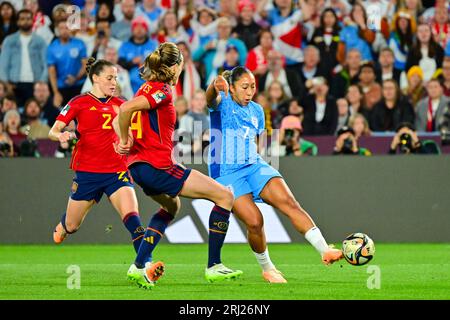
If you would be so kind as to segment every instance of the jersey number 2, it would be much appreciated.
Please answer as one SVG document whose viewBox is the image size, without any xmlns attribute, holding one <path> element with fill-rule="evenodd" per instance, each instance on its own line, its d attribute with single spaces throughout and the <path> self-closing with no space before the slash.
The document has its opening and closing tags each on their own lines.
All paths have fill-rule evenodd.
<svg viewBox="0 0 450 320">
<path fill-rule="evenodd" d="M 102 126 L 102 129 L 112 129 L 111 125 L 110 124 L 110 123 L 112 119 L 112 115 L 110 114 L 102 114 L 103 118 L 107 118 L 106 119 Z"/>
</svg>

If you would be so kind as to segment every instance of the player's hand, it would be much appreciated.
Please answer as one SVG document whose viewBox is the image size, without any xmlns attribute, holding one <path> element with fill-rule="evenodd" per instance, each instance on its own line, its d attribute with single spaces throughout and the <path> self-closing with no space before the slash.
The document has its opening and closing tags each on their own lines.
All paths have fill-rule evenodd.
<svg viewBox="0 0 450 320">
<path fill-rule="evenodd" d="M 70 140 L 76 138 L 76 135 L 74 133 L 67 131 L 63 131 L 65 132 L 61 132 L 61 133 L 58 137 L 58 139 L 61 144 L 65 144 L 66 143 Z"/>
<path fill-rule="evenodd" d="M 130 150 L 133 145 L 133 137 L 130 133 L 128 136 L 128 139 L 125 144 L 122 140 L 119 142 L 114 142 L 113 145 L 115 152 L 121 155 L 125 155 L 129 154 Z"/>
<path fill-rule="evenodd" d="M 214 83 L 214 87 L 217 94 L 219 94 L 220 91 L 224 91 L 226 97 L 228 95 L 229 87 L 228 83 L 225 79 L 224 77 L 219 75 L 215 80 Z"/>
</svg>

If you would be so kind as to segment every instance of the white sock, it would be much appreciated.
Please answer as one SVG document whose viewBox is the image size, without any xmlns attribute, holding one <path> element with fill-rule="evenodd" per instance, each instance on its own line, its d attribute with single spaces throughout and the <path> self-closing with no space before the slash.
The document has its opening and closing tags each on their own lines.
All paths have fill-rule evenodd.
<svg viewBox="0 0 450 320">
<path fill-rule="evenodd" d="M 320 229 L 317 227 L 313 227 L 305 233 L 305 237 L 310 243 L 321 255 L 326 251 L 329 249 L 328 245 L 321 233 Z"/>
<path fill-rule="evenodd" d="M 269 255 L 267 247 L 266 249 L 263 253 L 259 253 L 253 252 L 258 262 L 263 270 L 263 271 L 267 271 L 271 269 L 275 269 L 275 267 L 272 262 Z"/>
</svg>

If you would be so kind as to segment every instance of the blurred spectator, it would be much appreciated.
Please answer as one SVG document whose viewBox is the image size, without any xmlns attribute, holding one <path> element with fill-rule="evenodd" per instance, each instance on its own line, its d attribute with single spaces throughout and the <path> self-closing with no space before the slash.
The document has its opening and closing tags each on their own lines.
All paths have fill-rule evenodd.
<svg viewBox="0 0 450 320">
<path fill-rule="evenodd" d="M 257 87 L 259 84 L 259 79 L 262 75 L 266 73 L 268 66 L 268 56 L 269 52 L 273 49 L 273 36 L 269 29 L 261 29 L 258 34 L 259 44 L 255 47 L 249 51 L 246 62 L 245 66 L 255 75 Z"/>
<path fill-rule="evenodd" d="M 44 40 L 39 36 L 32 32 L 32 12 L 26 9 L 24 9 L 18 12 L 18 22 L 19 31 L 6 37 L 3 43 L 3 48 L 0 55 L 0 79 L 10 83 L 18 100 L 18 104 L 22 106 L 26 99 L 32 96 L 33 84 L 36 81 L 47 81 L 46 52 L 47 46 Z"/>
<path fill-rule="evenodd" d="M 131 26 L 135 13 L 135 0 L 121 0 L 121 11 L 123 15 L 123 19 L 115 22 L 111 25 L 111 33 L 113 37 L 123 42 L 128 41 L 131 37 L 132 33 L 131 32 Z"/>
<path fill-rule="evenodd" d="M 354 132 L 354 135 L 357 141 L 358 141 L 360 137 L 366 137 L 371 135 L 371 133 L 367 119 L 363 115 L 359 113 L 354 113 L 350 118 L 348 124 L 348 126 L 352 128 Z"/>
<path fill-rule="evenodd" d="M 349 110 L 351 115 L 358 113 L 362 114 L 367 119 L 369 119 L 370 115 L 370 111 L 367 107 L 365 103 L 365 98 L 363 90 L 361 86 L 357 84 L 354 84 L 349 86 L 346 97 L 349 103 Z"/>
<path fill-rule="evenodd" d="M 312 155 L 317 155 L 318 151 L 317 147 L 314 143 L 305 140 L 301 138 L 302 130 L 302 123 L 304 118 L 304 114 L 303 109 L 299 104 L 297 99 L 293 98 L 288 101 L 288 113 L 282 120 L 280 128 L 280 134 L 279 138 L 280 144 L 286 146 L 286 150 L 285 155 L 287 156 L 291 155 L 300 156 L 307 154 Z"/>
<path fill-rule="evenodd" d="M 286 69 L 283 65 L 283 56 L 281 52 L 273 50 L 270 50 L 267 57 L 268 64 L 266 73 L 261 76 L 259 80 L 259 91 L 263 91 L 267 90 L 271 83 L 275 80 L 279 81 L 282 85 L 285 93 L 289 98 L 292 97 L 302 98 L 304 95 L 304 86 L 300 79 L 298 73 L 290 69 Z"/>
<path fill-rule="evenodd" d="M 238 16 L 237 8 L 238 10 L 237 1 L 237 0 L 217 0 L 215 1 L 216 5 L 216 9 L 219 15 L 219 17 L 225 17 L 229 19 L 233 27 L 237 26 L 237 21 L 236 17 Z"/>
<path fill-rule="evenodd" d="M 413 107 L 416 108 L 418 102 L 426 96 L 427 94 L 426 90 L 423 84 L 423 73 L 422 69 L 418 66 L 414 66 L 409 69 L 407 74 L 407 78 L 408 84 L 407 88 L 404 89 L 404 93 L 408 98 Z"/>
<path fill-rule="evenodd" d="M 3 121 L 3 128 L 4 132 L 6 132 L 13 143 L 14 156 L 19 156 L 20 147 L 21 143 L 28 137 L 20 131 L 20 125 L 21 121 L 19 112 L 15 109 L 11 109 L 5 113 Z"/>
<path fill-rule="evenodd" d="M 384 80 L 382 87 L 382 98 L 374 107 L 371 114 L 370 125 L 371 130 L 376 131 L 394 131 L 401 122 L 407 122 L 414 123 L 415 114 L 412 105 L 408 102 L 406 98 L 402 96 L 398 85 L 395 80 Z"/>
<path fill-rule="evenodd" d="M 47 139 L 50 128 L 47 124 L 44 123 L 40 120 L 42 111 L 38 102 L 35 98 L 31 98 L 26 101 L 24 108 L 24 115 L 26 119 L 26 125 L 21 128 L 22 132 L 27 134 L 28 137 L 32 139 Z"/>
<path fill-rule="evenodd" d="M 136 17 L 132 23 L 132 36 L 130 40 L 123 43 L 119 50 L 119 64 L 129 71 L 132 89 L 135 93 L 144 82 L 140 76 L 139 68 L 143 64 L 146 57 L 156 49 L 158 45 L 157 41 L 149 38 L 149 27 L 145 18 L 141 17 Z"/>
<path fill-rule="evenodd" d="M 0 158 L 5 157 L 13 157 L 14 155 L 14 150 L 13 143 L 11 139 L 7 133 L 3 130 L 3 123 L 0 123 Z"/>
<path fill-rule="evenodd" d="M 349 2 L 353 2 L 355 1 L 339 0 L 325 0 L 325 8 L 326 8 L 322 13 L 322 14 L 328 10 L 332 9 L 335 13 L 339 21 L 342 21 L 344 17 L 345 17 L 350 13 L 352 6 Z M 320 24 L 323 26 L 323 23 Z"/>
<path fill-rule="evenodd" d="M 233 28 L 232 32 L 233 36 L 240 39 L 245 43 L 247 50 L 250 50 L 254 48 L 260 43 L 258 34 L 261 28 L 254 20 L 254 16 L 256 11 L 256 7 L 254 3 L 250 0 L 238 0 L 238 10 L 239 14 L 238 21 L 237 25 Z"/>
<path fill-rule="evenodd" d="M 358 49 L 351 49 L 347 52 L 344 67 L 339 66 L 334 70 L 335 74 L 332 78 L 332 82 L 330 92 L 330 94 L 336 98 L 344 97 L 346 93 L 349 86 L 353 84 L 357 84 L 359 80 L 359 74 L 361 62 L 361 55 Z"/>
<path fill-rule="evenodd" d="M 376 78 L 378 83 L 382 83 L 382 81 L 390 79 L 394 79 L 398 83 L 400 83 L 400 77 L 403 70 L 395 68 L 394 64 L 395 60 L 394 54 L 391 48 L 387 47 L 381 49 L 378 60 L 379 64 L 379 68 L 377 70 Z"/>
<path fill-rule="evenodd" d="M 184 29 L 178 22 L 176 13 L 172 10 L 167 10 L 161 18 L 161 26 L 157 36 L 158 43 L 169 42 L 177 43 L 180 42 L 189 42 L 189 36 Z"/>
<path fill-rule="evenodd" d="M 357 49 L 360 51 L 362 59 L 372 61 L 371 44 L 375 41 L 376 33 L 368 28 L 366 23 L 367 21 L 367 15 L 363 5 L 357 2 L 353 6 L 352 10 L 348 18 L 345 22 L 346 24 L 340 33 L 340 42 L 338 48 L 337 58 L 340 63 L 343 63 L 347 52 L 351 49 Z"/>
<path fill-rule="evenodd" d="M 115 48 L 117 52 L 123 43 L 120 40 L 116 39 L 111 36 L 111 32 L 110 23 L 106 20 L 98 20 L 96 23 L 96 34 L 95 38 L 93 38 L 88 42 L 85 41 L 87 53 L 88 57 L 93 57 L 97 59 L 104 59 L 105 55 L 106 48 L 110 47 Z"/>
<path fill-rule="evenodd" d="M 444 95 L 450 98 L 450 57 L 446 57 L 443 62 L 442 71 L 442 84 L 444 92 Z"/>
<path fill-rule="evenodd" d="M 194 0 L 175 0 L 174 9 L 177 15 L 177 20 L 181 22 L 188 17 L 193 15 L 193 14 L 195 10 L 195 5 Z"/>
<path fill-rule="evenodd" d="M 82 12 L 86 15 L 89 24 L 92 23 L 94 24 L 98 9 L 97 0 L 85 0 L 84 7 L 83 5 Z"/>
<path fill-rule="evenodd" d="M 357 139 L 356 139 L 354 130 L 351 127 L 345 126 L 337 131 L 337 137 L 335 145 L 333 152 L 334 155 L 355 155 L 370 156 L 371 152 L 367 149 L 359 147 Z"/>
<path fill-rule="evenodd" d="M 360 81 L 359 83 L 364 93 L 365 102 L 367 110 L 372 110 L 374 104 L 378 102 L 381 98 L 382 93 L 381 86 L 376 81 L 376 71 L 374 65 L 370 62 L 365 62 L 361 67 L 359 77 Z"/>
<path fill-rule="evenodd" d="M 271 106 L 268 99 L 267 98 L 266 94 L 260 92 L 256 95 L 255 102 L 261 105 L 263 109 L 264 113 L 265 126 L 264 127 L 267 133 L 267 136 L 272 136 L 273 131 L 272 116 L 272 111 Z"/>
<path fill-rule="evenodd" d="M 304 134 L 307 135 L 332 135 L 336 130 L 338 118 L 338 112 L 335 99 L 329 95 L 329 88 L 325 78 L 319 77 L 308 81 L 305 87 L 310 88 L 309 95 L 305 98 L 304 107 L 305 116 L 303 124 Z"/>
<path fill-rule="evenodd" d="M 217 73 L 220 74 L 225 71 L 227 70 L 231 70 L 235 67 L 239 65 L 239 53 L 237 49 L 234 45 L 227 45 L 226 49 L 225 60 L 222 66 L 218 69 Z"/>
<path fill-rule="evenodd" d="M 414 131 L 414 126 L 410 123 L 400 123 L 396 130 L 396 134 L 393 139 L 390 146 L 389 154 L 395 154 L 398 152 L 401 154 L 440 154 L 440 149 L 436 143 L 432 140 L 428 140 L 422 141 L 418 138 L 416 131 Z"/>
<path fill-rule="evenodd" d="M 319 65 L 320 61 L 320 53 L 318 49 L 312 45 L 308 45 L 304 50 L 304 61 L 301 65 L 299 74 L 301 80 L 303 84 L 308 80 L 321 76 L 326 77 L 326 74 L 322 70 Z"/>
<path fill-rule="evenodd" d="M 40 36 L 45 40 L 47 45 L 54 39 L 54 35 L 50 28 L 51 22 L 50 18 L 41 11 L 38 0 L 24 0 L 24 8 L 30 10 L 33 14 L 33 19 L 32 32 Z"/>
<path fill-rule="evenodd" d="M 314 9 L 308 4 L 301 2 L 303 6 L 300 11 L 294 0 L 273 0 L 273 6 L 267 6 L 267 0 L 262 0 L 258 2 L 258 11 L 261 16 L 267 20 L 271 27 L 271 30 L 275 38 L 274 43 L 278 50 L 282 51 L 286 58 L 286 64 L 289 66 L 303 62 L 303 57 L 302 44 L 303 40 L 302 33 L 302 22 L 307 20 L 313 15 Z"/>
<path fill-rule="evenodd" d="M 179 96 L 175 99 L 174 104 L 174 105 L 176 112 L 176 118 L 177 116 L 175 127 L 177 129 L 179 128 L 179 124 L 182 118 L 188 113 L 189 109 L 189 103 L 187 99 L 183 96 Z"/>
<path fill-rule="evenodd" d="M 433 79 L 428 82 L 426 86 L 428 97 L 421 100 L 418 104 L 416 108 L 416 123 L 415 123 L 417 131 L 422 132 L 426 132 L 439 131 L 442 120 L 446 107 L 450 101 L 443 93 L 443 89 L 438 79 Z"/>
<path fill-rule="evenodd" d="M 427 82 L 432 78 L 437 69 L 442 67 L 442 63 L 444 55 L 444 51 L 437 42 L 434 41 L 432 34 L 431 27 L 427 24 L 422 23 L 418 25 L 417 32 L 417 37 L 408 55 L 405 71 L 408 71 L 411 67 L 416 65 L 420 66 L 424 74 L 424 81 Z"/>
<path fill-rule="evenodd" d="M 132 99 L 134 95 L 131 85 L 130 78 L 128 71 L 118 64 L 118 53 L 115 47 L 106 47 L 105 52 L 104 59 L 115 64 L 117 69 L 117 85 L 116 90 L 114 93 L 115 96 L 121 96 L 128 100 Z M 88 77 L 86 80 L 81 90 L 82 93 L 90 91 L 92 88 L 92 83 Z"/>
<path fill-rule="evenodd" d="M 416 32 L 416 21 L 414 17 L 405 9 L 400 9 L 395 15 L 392 24 L 392 31 L 390 35 L 389 42 L 389 47 L 393 50 L 394 56 L 394 66 L 396 69 L 403 70 L 405 69 L 407 57 L 410 50 L 413 44 L 414 36 Z"/>
<path fill-rule="evenodd" d="M 435 12 L 433 22 L 431 26 L 434 39 L 442 48 L 446 48 L 448 42 L 450 37 L 450 30 L 448 2 L 445 4 L 435 6 Z"/>
<path fill-rule="evenodd" d="M 340 29 L 338 17 L 333 9 L 327 8 L 322 13 L 320 20 L 320 26 L 316 28 L 312 36 L 310 43 L 316 47 L 317 47 L 320 53 L 319 68 L 327 72 L 326 77 L 329 82 L 331 80 L 333 69 L 338 65 L 337 54 L 337 50 L 339 42 L 339 35 Z M 344 3 L 340 1 L 337 3 Z"/>
<path fill-rule="evenodd" d="M 265 92 L 266 92 L 266 97 L 270 106 L 271 110 L 271 120 L 273 128 L 279 128 L 281 117 L 287 113 L 287 101 L 290 97 L 286 96 L 283 85 L 277 80 L 273 80 Z"/>
<path fill-rule="evenodd" d="M 190 136 L 191 150 L 192 154 L 197 154 L 202 151 L 203 141 L 207 141 L 210 137 L 205 136 L 209 127 L 209 117 L 206 113 L 206 107 L 207 107 L 205 90 L 200 89 L 195 92 L 194 96 L 191 101 L 190 109 L 186 115 L 182 117 L 179 123 L 179 128 L 183 133 L 187 133 L 187 141 L 183 140 L 183 144 L 189 143 L 189 138 Z"/>
<path fill-rule="evenodd" d="M 47 82 L 39 81 L 34 84 L 33 97 L 37 101 L 42 112 L 41 116 L 42 116 L 41 120 L 50 127 L 53 126 L 57 116 L 59 115 L 59 108 L 53 104 L 53 100 L 50 94 L 50 90 Z"/>
<path fill-rule="evenodd" d="M 0 80 L 0 102 L 9 92 L 10 94 L 9 90 L 8 83 L 4 81 Z M 1 119 L 0 121 L 1 123 Z"/>
<path fill-rule="evenodd" d="M 17 101 L 13 93 L 9 92 L 7 92 L 2 101 L 1 110 L 1 114 L 3 114 L 4 115 L 7 111 L 12 110 L 18 110 Z"/>
<path fill-rule="evenodd" d="M 96 24 L 99 21 L 108 21 L 110 24 L 116 21 L 113 13 L 113 9 L 112 2 L 104 1 L 106 2 L 101 2 L 98 4 L 98 8 L 96 12 L 96 16 L 95 20 Z"/>
<path fill-rule="evenodd" d="M 185 20 L 186 22 L 184 26 L 189 33 L 192 37 L 191 46 L 193 52 L 194 52 L 201 48 L 206 46 L 212 42 L 216 41 L 217 37 L 217 29 L 218 21 L 216 12 L 210 8 L 206 6 L 200 6 L 197 10 L 196 16 L 189 20 Z"/>
<path fill-rule="evenodd" d="M 47 51 L 48 73 L 50 82 L 54 97 L 54 106 L 61 106 L 66 103 L 72 98 L 80 93 L 85 77 L 85 68 L 87 60 L 86 47 L 82 40 L 72 37 L 69 29 L 65 21 L 60 21 L 57 26 L 59 37 L 50 44 Z"/>
<path fill-rule="evenodd" d="M 398 7 L 401 8 L 405 9 L 411 16 L 415 21 L 419 21 L 419 17 L 423 14 L 424 10 L 423 3 L 422 5 L 422 0 L 399 0 L 399 4 Z"/>
<path fill-rule="evenodd" d="M 17 26 L 16 11 L 10 2 L 4 0 L 0 5 L 0 49 L 4 40 L 7 36 L 16 32 L 18 28 Z"/>
<path fill-rule="evenodd" d="M 336 132 L 343 127 L 348 125 L 349 120 L 350 116 L 350 112 L 349 105 L 348 101 L 344 98 L 340 98 L 336 100 L 336 103 L 338 111 L 338 120 L 336 130 Z"/>
<path fill-rule="evenodd" d="M 184 96 L 189 103 L 193 96 L 196 90 L 201 87 L 201 79 L 196 67 L 192 60 L 191 53 L 190 49 L 187 43 L 183 42 L 179 42 L 177 45 L 183 55 L 184 60 L 183 69 L 179 77 L 178 83 L 175 87 L 174 93 L 177 97 Z"/>
<path fill-rule="evenodd" d="M 156 0 L 142 0 L 142 2 L 136 6 L 136 16 L 144 16 L 148 21 L 148 31 L 152 34 L 157 32 L 159 20 L 165 12 L 165 9 L 158 5 Z"/>
<path fill-rule="evenodd" d="M 193 61 L 201 61 L 205 67 L 205 75 L 206 83 L 210 83 L 214 77 L 216 77 L 218 68 L 222 66 L 225 60 L 226 49 L 227 45 L 234 45 L 239 53 L 239 64 L 244 65 L 247 58 L 247 50 L 244 43 L 240 40 L 235 38 L 230 38 L 232 27 L 230 20 L 225 17 L 218 18 L 217 27 L 217 39 L 209 42 L 205 45 L 197 49 L 193 54 Z"/>
<path fill-rule="evenodd" d="M 66 8 L 67 10 L 67 5 L 65 4 L 57 4 L 52 10 L 52 18 L 51 16 L 52 23 L 50 26 L 50 28 L 55 37 L 59 37 L 58 24 L 62 21 L 67 21 L 69 15 L 68 14 Z M 81 13 L 81 16 L 84 12 L 84 9 Z M 87 24 L 89 24 L 89 20 L 88 18 Z"/>
</svg>

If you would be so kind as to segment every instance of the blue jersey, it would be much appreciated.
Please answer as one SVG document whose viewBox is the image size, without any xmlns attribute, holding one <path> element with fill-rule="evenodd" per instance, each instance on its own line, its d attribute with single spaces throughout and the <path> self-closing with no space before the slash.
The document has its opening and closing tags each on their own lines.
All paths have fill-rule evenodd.
<svg viewBox="0 0 450 320">
<path fill-rule="evenodd" d="M 67 43 L 61 43 L 60 39 L 55 39 L 49 46 L 47 50 L 47 62 L 49 66 L 55 66 L 57 75 L 57 84 L 58 88 L 65 88 L 69 86 L 66 83 L 67 78 L 70 74 L 75 77 L 77 76 L 82 66 L 82 60 L 87 58 L 86 46 L 82 40 L 75 38 L 71 38 Z M 82 79 L 75 83 L 75 85 L 79 86 L 83 85 L 85 79 Z"/>
<path fill-rule="evenodd" d="M 232 173 L 253 163 L 264 162 L 260 155 L 257 153 L 256 136 L 263 132 L 265 121 L 263 108 L 258 104 L 252 101 L 246 106 L 241 106 L 231 98 L 230 94 L 226 97 L 224 93 L 220 91 L 221 101 L 216 109 L 210 109 L 210 130 L 209 171 L 209 175 L 214 179 L 218 177 Z"/>
</svg>

